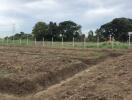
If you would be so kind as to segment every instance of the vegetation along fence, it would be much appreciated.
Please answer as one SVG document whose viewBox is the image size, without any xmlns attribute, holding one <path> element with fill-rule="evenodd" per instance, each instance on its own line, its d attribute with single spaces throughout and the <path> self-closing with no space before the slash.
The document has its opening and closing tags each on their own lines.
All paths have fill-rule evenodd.
<svg viewBox="0 0 132 100">
<path fill-rule="evenodd" d="M 99 41 L 98 37 L 96 42 L 91 42 L 87 41 L 84 37 L 84 40 L 80 41 L 78 41 L 73 38 L 73 41 L 69 42 L 63 41 L 63 37 L 61 41 L 54 41 L 54 38 L 51 38 L 51 41 L 45 41 L 44 37 L 43 40 L 44 41 L 36 41 L 36 39 L 32 40 L 34 39 L 28 39 L 30 38 L 25 39 L 21 39 L 21 38 L 16 40 L 14 39 L 4 38 L 6 39 L 0 39 L 0 45 L 7 46 L 7 45 L 10 46 L 14 46 L 12 45 L 19 46 L 37 46 L 46 47 L 61 48 L 108 48 L 115 49 L 113 48 L 118 49 L 125 49 L 132 48 L 132 45 L 130 41 L 126 42 L 118 42 L 111 39 L 110 41 L 103 42 L 99 42 Z"/>
</svg>

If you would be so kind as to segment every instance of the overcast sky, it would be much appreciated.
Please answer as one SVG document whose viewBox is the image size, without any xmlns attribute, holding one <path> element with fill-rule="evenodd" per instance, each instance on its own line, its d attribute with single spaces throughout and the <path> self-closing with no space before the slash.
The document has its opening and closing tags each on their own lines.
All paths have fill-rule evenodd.
<svg viewBox="0 0 132 100">
<path fill-rule="evenodd" d="M 82 27 L 82 31 L 85 32 L 86 32 L 92 29 L 93 30 L 100 27 L 101 25 L 110 21 L 114 18 L 124 17 L 131 18 L 132 18 L 132 5 L 131 7 L 132 1 L 130 0 L 0 0 L 0 32 L 4 31 L 7 35 L 8 31 L 9 31 L 11 35 L 12 27 L 12 23 L 15 23 L 16 25 L 16 31 L 19 32 L 19 31 L 30 32 L 32 31 L 32 28 L 36 22 L 41 21 L 43 21 L 47 23 L 50 21 L 59 22 L 66 20 L 72 20 L 81 25 Z M 3 35 L 2 33 L 0 36 Z"/>
</svg>

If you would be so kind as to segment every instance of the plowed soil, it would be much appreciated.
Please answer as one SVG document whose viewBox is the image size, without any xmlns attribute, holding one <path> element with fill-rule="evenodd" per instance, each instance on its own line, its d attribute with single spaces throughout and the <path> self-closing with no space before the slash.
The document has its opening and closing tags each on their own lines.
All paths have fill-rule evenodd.
<svg viewBox="0 0 132 100">
<path fill-rule="evenodd" d="M 97 49 L 99 50 L 89 49 L 59 49 L 51 48 L 29 47 L 18 47 L 14 46 L 10 47 L 9 46 L 0 47 L 0 100 L 58 100 L 123 100 L 127 99 L 131 97 L 132 77 L 132 67 L 131 69 L 132 63 L 131 64 L 132 55 L 131 50 L 103 50 Z"/>
</svg>

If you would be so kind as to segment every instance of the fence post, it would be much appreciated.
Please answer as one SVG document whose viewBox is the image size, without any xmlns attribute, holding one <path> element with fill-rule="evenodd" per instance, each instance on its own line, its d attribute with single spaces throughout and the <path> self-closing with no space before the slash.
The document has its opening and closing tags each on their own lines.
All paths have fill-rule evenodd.
<svg viewBox="0 0 132 100">
<path fill-rule="evenodd" d="M 112 41 L 112 35 L 110 33 L 110 44 Z"/>
<path fill-rule="evenodd" d="M 53 45 L 54 40 L 52 36 L 52 47 Z"/>
<path fill-rule="evenodd" d="M 112 37 L 112 50 L 114 47 L 114 37 Z"/>
<path fill-rule="evenodd" d="M 27 46 L 29 44 L 28 35 L 27 37 Z"/>
<path fill-rule="evenodd" d="M 75 46 L 75 38 L 73 36 L 73 49 Z"/>
<path fill-rule="evenodd" d="M 14 44 L 14 35 L 13 37 L 13 46 Z"/>
<path fill-rule="evenodd" d="M 62 48 L 64 45 L 64 41 L 62 36 Z"/>
<path fill-rule="evenodd" d="M 36 36 L 35 38 L 35 41 L 34 42 L 36 47 Z"/>
<path fill-rule="evenodd" d="M 2 45 L 4 45 L 4 39 L 2 37 Z"/>
<path fill-rule="evenodd" d="M 9 40 L 8 42 L 8 36 L 7 39 L 7 46 L 8 44 Z"/>
<path fill-rule="evenodd" d="M 42 42 L 44 48 L 44 41 L 45 41 L 43 36 L 43 44 Z"/>
<path fill-rule="evenodd" d="M 100 40 L 99 39 L 99 35 L 97 38 L 97 48 L 99 48 L 99 44 Z"/>
<path fill-rule="evenodd" d="M 129 34 L 129 49 L 131 46 L 131 34 Z"/>
<path fill-rule="evenodd" d="M 21 37 L 19 41 L 21 46 L 22 43 L 21 39 Z"/>
<path fill-rule="evenodd" d="M 84 49 L 86 45 L 86 38 L 84 36 Z"/>
</svg>

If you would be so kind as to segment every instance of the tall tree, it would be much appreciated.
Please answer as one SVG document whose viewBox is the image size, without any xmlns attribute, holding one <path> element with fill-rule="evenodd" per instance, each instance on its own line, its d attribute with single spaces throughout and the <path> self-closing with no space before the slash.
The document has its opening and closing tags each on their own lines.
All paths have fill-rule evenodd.
<svg viewBox="0 0 132 100">
<path fill-rule="evenodd" d="M 91 29 L 88 33 L 88 41 L 93 41 L 94 39 L 94 34 L 92 30 Z"/>
<path fill-rule="evenodd" d="M 75 22 L 71 21 L 64 21 L 65 22 L 61 22 L 59 25 L 59 30 L 61 35 L 62 33 L 62 35 L 66 41 L 72 41 L 73 36 L 75 38 L 80 38 L 81 32 L 81 26 L 76 24 Z"/>
<path fill-rule="evenodd" d="M 47 33 L 48 29 L 48 25 L 46 23 L 42 22 L 38 22 L 38 24 L 37 22 L 33 28 L 32 33 L 37 40 L 39 41 L 43 39 L 43 37 L 45 37 Z"/>
<path fill-rule="evenodd" d="M 57 24 L 53 22 L 50 22 L 48 26 L 48 30 L 47 39 L 51 40 L 52 36 L 54 39 L 54 40 L 58 40 L 59 38 L 59 32 Z"/>
<path fill-rule="evenodd" d="M 102 34 L 102 36 L 105 36 L 103 37 L 108 38 L 110 34 L 116 39 L 114 40 L 121 41 L 127 41 L 128 39 L 128 32 L 132 32 L 132 19 L 122 18 L 118 18 L 114 19 L 112 22 L 102 25 L 100 29 L 100 30 Z"/>
</svg>

